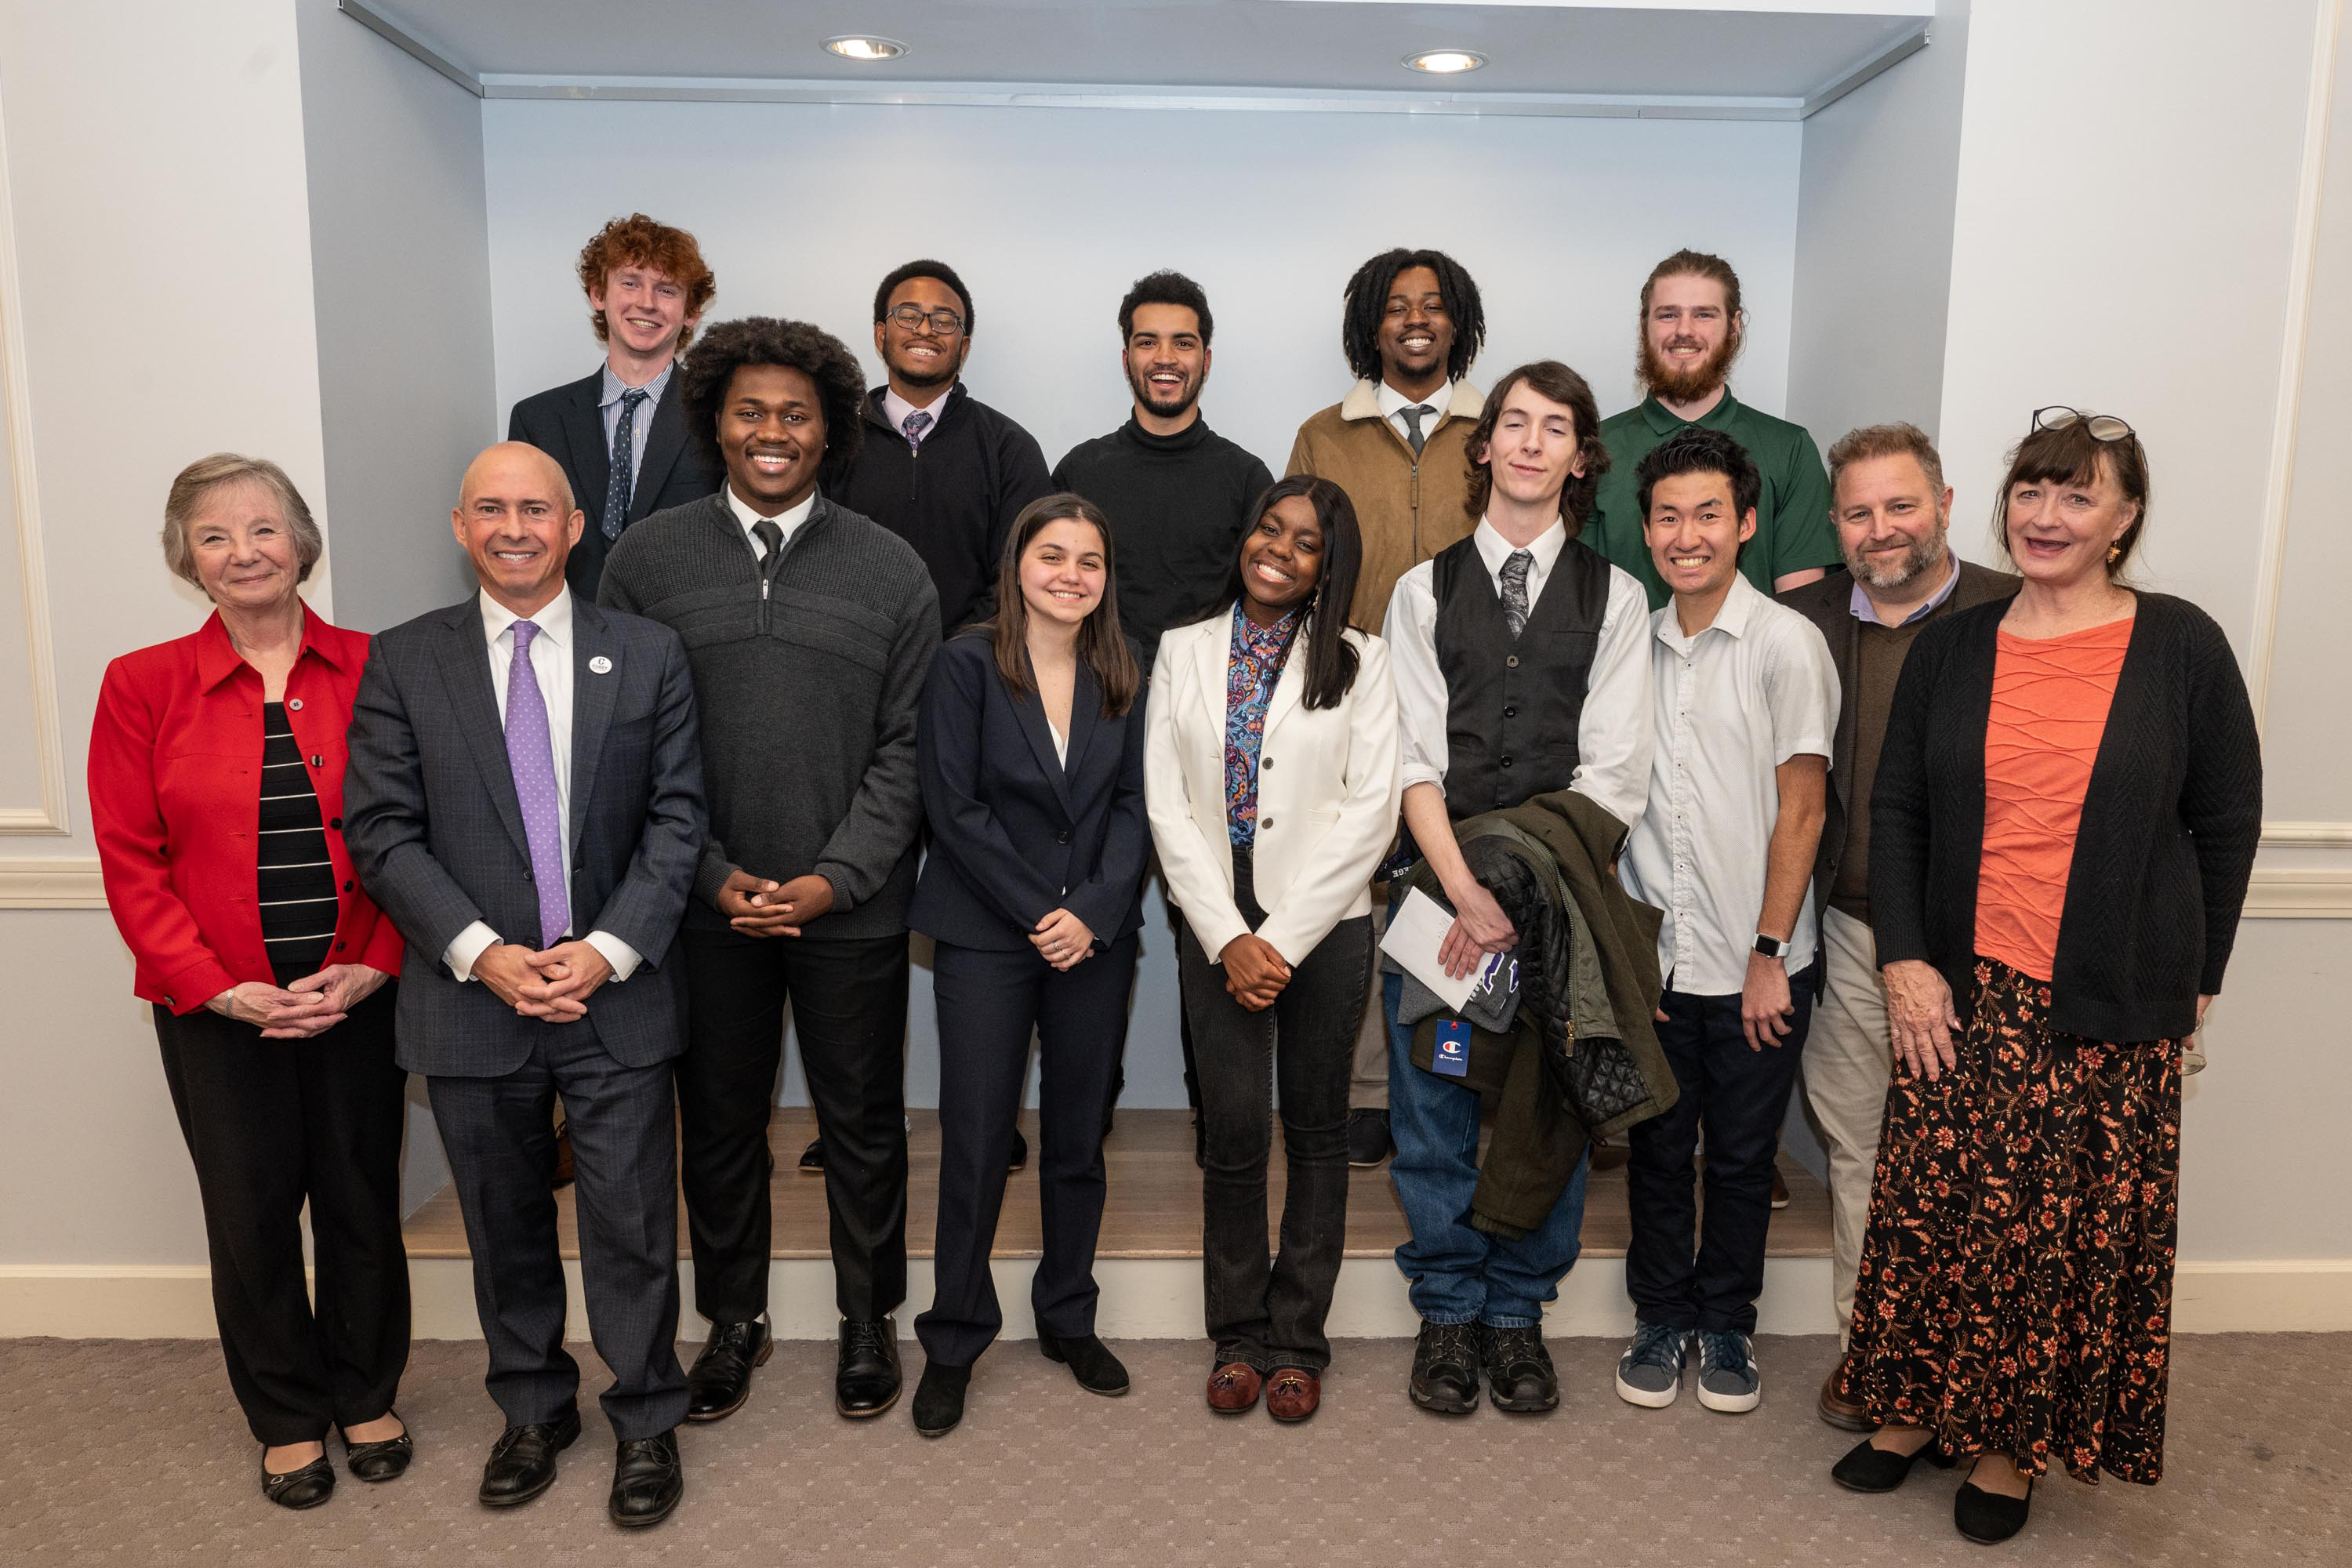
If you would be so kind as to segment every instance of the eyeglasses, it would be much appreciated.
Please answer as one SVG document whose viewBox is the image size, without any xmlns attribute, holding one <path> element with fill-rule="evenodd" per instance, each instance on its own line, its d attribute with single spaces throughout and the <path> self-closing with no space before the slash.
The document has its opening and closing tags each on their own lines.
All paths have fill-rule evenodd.
<svg viewBox="0 0 2352 1568">
<path fill-rule="evenodd" d="M 2035 431 L 2063 429 L 2082 421 L 2090 437 L 2102 443 L 2112 443 L 2134 438 L 2137 432 L 2122 418 L 2105 415 L 2089 416 L 2066 405 L 2049 405 L 2034 410 L 2032 427 Z"/>
<path fill-rule="evenodd" d="M 943 308 L 927 311 L 908 302 L 888 311 L 888 319 L 908 331 L 919 331 L 927 322 L 935 332 L 944 336 L 955 335 L 962 330 L 963 321 L 956 312 Z"/>
</svg>

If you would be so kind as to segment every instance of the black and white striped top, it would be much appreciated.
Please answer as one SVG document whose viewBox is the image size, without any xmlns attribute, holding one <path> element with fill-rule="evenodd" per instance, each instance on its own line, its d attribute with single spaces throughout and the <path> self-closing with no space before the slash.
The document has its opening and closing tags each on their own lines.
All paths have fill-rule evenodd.
<svg viewBox="0 0 2352 1568">
<path fill-rule="evenodd" d="M 259 799 L 257 896 L 265 943 L 279 985 L 324 968 L 336 930 L 339 900 L 320 806 L 307 763 L 299 751 L 282 701 L 265 704 L 265 742 Z"/>
</svg>

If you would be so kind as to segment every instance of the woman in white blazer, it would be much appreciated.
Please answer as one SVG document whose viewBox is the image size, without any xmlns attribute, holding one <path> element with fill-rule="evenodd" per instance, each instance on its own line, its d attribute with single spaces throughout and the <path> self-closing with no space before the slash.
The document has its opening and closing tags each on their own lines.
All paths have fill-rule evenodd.
<svg viewBox="0 0 2352 1568">
<path fill-rule="evenodd" d="M 1180 943 L 1179 969 L 1194 1044 L 1204 1148 L 1204 1265 L 1207 1327 L 1216 1347 L 1207 1399 L 1213 1410 L 1239 1414 L 1264 1399 L 1276 1419 L 1298 1422 L 1314 1414 L 1330 1351 L 1324 1329 L 1343 1248 L 1348 1184 L 1345 1134 L 1352 1049 L 1373 966 L 1369 881 L 1395 834 L 1401 792 L 1397 700 L 1382 641 L 1345 626 L 1362 552 L 1354 510 L 1344 491 L 1327 479 L 1294 476 L 1261 496 L 1240 542 L 1230 609 L 1162 637 L 1147 714 L 1146 794 L 1154 845 L 1191 937 Z M 1289 1173 L 1278 1253 L 1269 1265 L 1266 1245 L 1270 1089 L 1277 1089 Z"/>
</svg>

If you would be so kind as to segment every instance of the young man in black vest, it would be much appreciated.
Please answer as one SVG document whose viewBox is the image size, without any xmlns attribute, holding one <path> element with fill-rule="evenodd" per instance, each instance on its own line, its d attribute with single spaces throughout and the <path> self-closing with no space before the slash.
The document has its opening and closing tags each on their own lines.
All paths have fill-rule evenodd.
<svg viewBox="0 0 2352 1568">
<path fill-rule="evenodd" d="M 606 362 L 597 373 L 519 401 L 511 412 L 508 439 L 529 443 L 556 458 L 587 521 L 567 563 L 567 582 L 577 596 L 594 601 L 608 552 L 628 526 L 654 513 L 715 493 L 724 475 L 689 437 L 673 385 L 675 364 L 715 295 L 715 279 L 691 234 L 636 214 L 609 222 L 582 250 L 577 272 Z"/>
<path fill-rule="evenodd" d="M 1451 972 L 1465 973 L 1484 954 L 1510 951 L 1518 935 L 1493 897 L 1468 871 L 1453 824 L 1559 789 L 1578 790 L 1631 828 L 1646 802 L 1653 750 L 1648 607 L 1639 584 L 1576 539 L 1606 463 L 1594 397 L 1583 377 L 1549 360 L 1517 368 L 1496 384 L 1470 438 L 1472 533 L 1400 578 L 1384 625 L 1400 700 L 1405 826 L 1457 915 L 1439 954 Z M 1542 1226 L 1514 1239 L 1474 1228 L 1468 1214 L 1477 1178 L 1479 1094 L 1412 1065 L 1412 1028 L 1397 1026 L 1402 977 L 1387 975 L 1382 991 L 1391 1047 L 1391 1178 L 1413 1236 L 1396 1254 L 1423 1323 L 1409 1388 L 1414 1404 L 1444 1414 L 1474 1409 L 1483 1369 L 1496 1407 L 1518 1414 L 1550 1410 L 1558 1402 L 1557 1378 L 1540 1335 L 1541 1310 L 1578 1256 L 1585 1188 L 1583 1163 Z"/>
</svg>

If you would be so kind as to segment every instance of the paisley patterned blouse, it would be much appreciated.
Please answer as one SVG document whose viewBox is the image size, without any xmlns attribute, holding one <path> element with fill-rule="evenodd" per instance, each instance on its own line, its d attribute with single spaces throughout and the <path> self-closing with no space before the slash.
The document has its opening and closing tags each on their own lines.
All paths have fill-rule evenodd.
<svg viewBox="0 0 2352 1568">
<path fill-rule="evenodd" d="M 1302 611 L 1296 608 L 1273 625 L 1261 627 L 1250 620 L 1238 602 L 1232 610 L 1233 626 L 1227 677 L 1225 786 L 1230 842 L 1237 849 L 1254 847 L 1257 824 L 1257 771 L 1267 707 L 1285 662 Z"/>
</svg>

